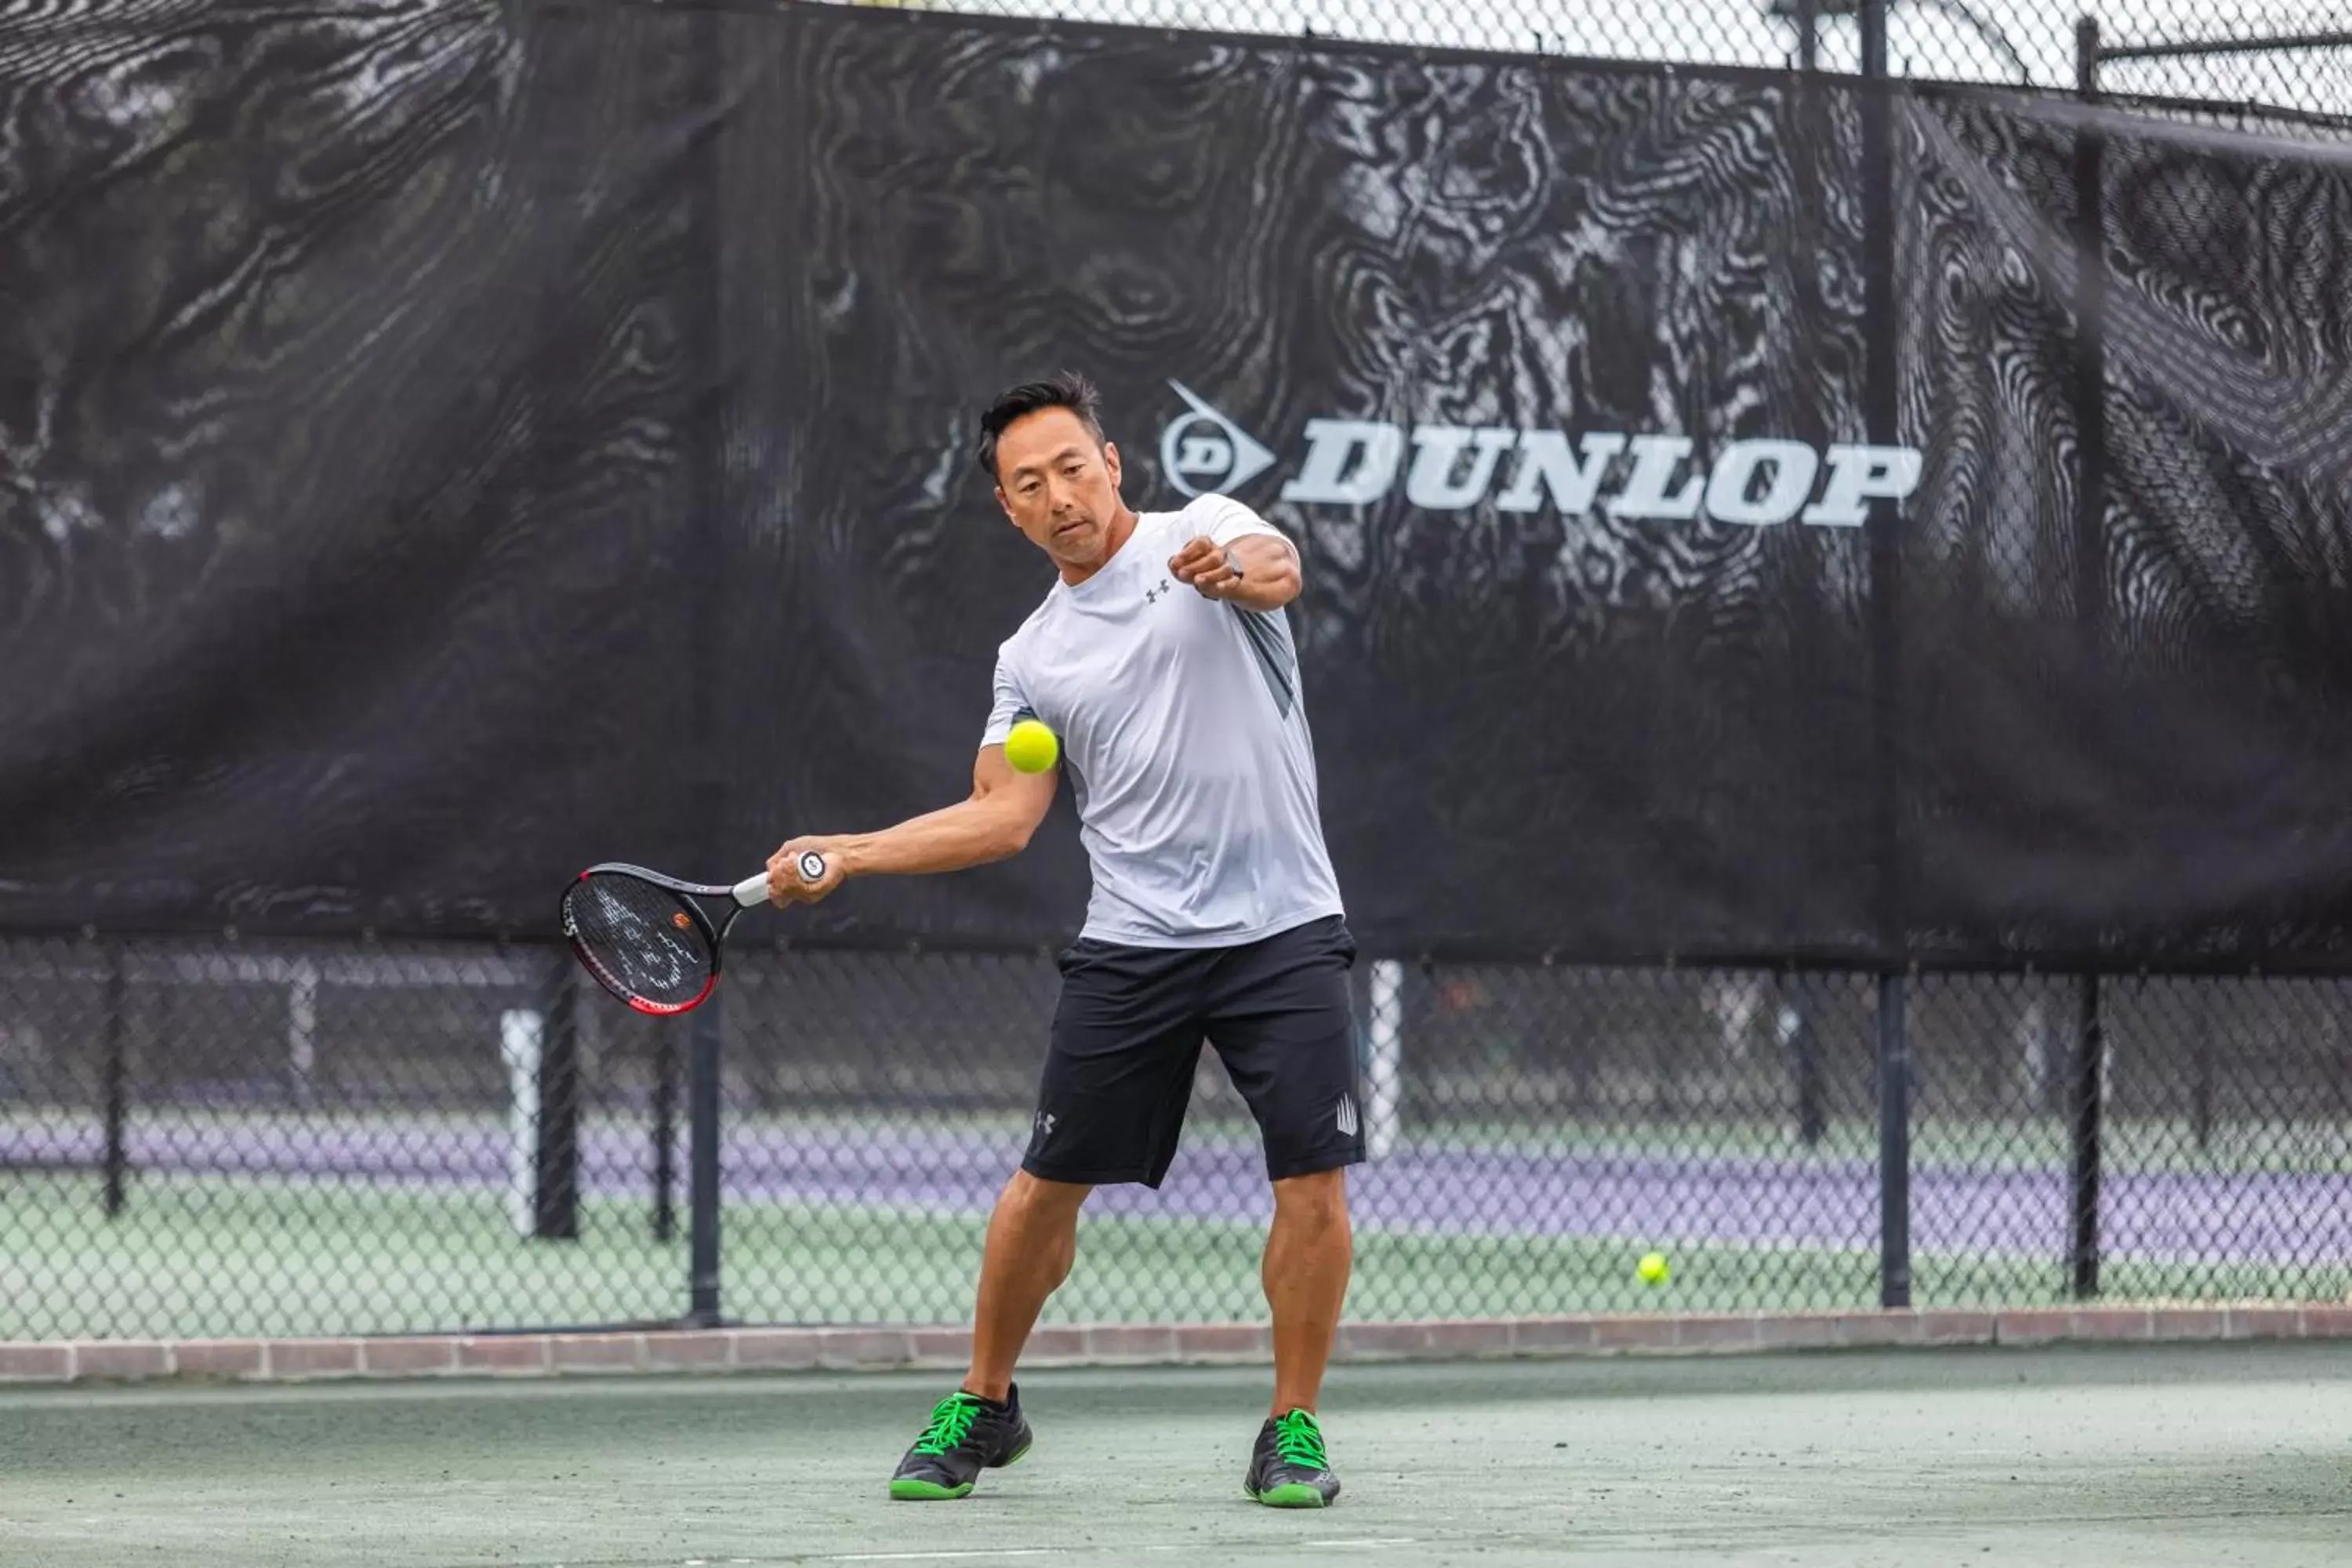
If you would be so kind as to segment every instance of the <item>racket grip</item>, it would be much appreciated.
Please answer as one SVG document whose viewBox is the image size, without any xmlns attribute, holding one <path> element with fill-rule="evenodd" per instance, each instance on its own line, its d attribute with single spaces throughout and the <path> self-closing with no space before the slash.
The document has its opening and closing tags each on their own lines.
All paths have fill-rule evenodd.
<svg viewBox="0 0 2352 1568">
<path fill-rule="evenodd" d="M 769 876 L 764 870 L 755 876 L 746 879 L 735 886 L 731 894 L 738 904 L 747 909 L 768 900 Z M 803 852 L 798 860 L 798 870 L 803 881 L 814 882 L 825 876 L 827 866 L 824 858 L 814 850 Z"/>
</svg>

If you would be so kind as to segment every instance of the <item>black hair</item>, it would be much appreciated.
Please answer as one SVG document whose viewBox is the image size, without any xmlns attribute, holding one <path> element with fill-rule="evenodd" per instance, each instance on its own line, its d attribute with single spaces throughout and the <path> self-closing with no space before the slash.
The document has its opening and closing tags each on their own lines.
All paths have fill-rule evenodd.
<svg viewBox="0 0 2352 1568">
<path fill-rule="evenodd" d="M 975 459 L 992 481 L 998 479 L 997 458 L 1000 437 L 1009 426 L 1026 416 L 1053 408 L 1066 408 L 1074 414 L 1088 430 L 1099 447 L 1106 442 L 1099 414 L 1100 398 L 1097 389 L 1084 374 L 1066 370 L 1041 381 L 1021 384 L 1000 394 L 983 413 Z"/>
</svg>

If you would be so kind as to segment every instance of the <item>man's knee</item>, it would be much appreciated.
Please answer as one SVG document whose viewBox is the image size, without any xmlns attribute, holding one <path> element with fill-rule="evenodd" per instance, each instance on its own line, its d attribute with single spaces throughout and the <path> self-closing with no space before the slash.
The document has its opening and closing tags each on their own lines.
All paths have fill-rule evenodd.
<svg viewBox="0 0 2352 1568">
<path fill-rule="evenodd" d="M 1025 1170 L 1015 1170 L 1000 1196 L 1000 1206 L 1010 1207 L 1030 1219 L 1054 1219 L 1076 1215 L 1092 1191 L 1091 1185 L 1051 1181 L 1035 1176 Z"/>
<path fill-rule="evenodd" d="M 1285 1219 L 1314 1229 L 1345 1223 L 1347 1216 L 1345 1167 L 1281 1179 L 1273 1184 L 1277 1222 Z"/>
<path fill-rule="evenodd" d="M 1020 1270 L 1044 1269 L 1050 1275 L 1049 1290 L 1058 1289 L 1075 1265 L 1076 1215 L 1092 1187 L 1045 1180 L 1017 1170 L 1001 1193 L 990 1229 L 990 1247 L 1003 1263 Z"/>
</svg>

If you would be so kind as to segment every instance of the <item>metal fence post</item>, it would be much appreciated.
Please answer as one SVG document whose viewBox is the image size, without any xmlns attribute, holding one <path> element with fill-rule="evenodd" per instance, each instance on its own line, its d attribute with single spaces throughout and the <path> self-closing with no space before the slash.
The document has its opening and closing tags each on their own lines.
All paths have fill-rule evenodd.
<svg viewBox="0 0 2352 1568">
<path fill-rule="evenodd" d="M 560 950 L 551 956 L 542 1015 L 545 1021 L 538 1065 L 538 1121 L 534 1144 L 532 1235 L 541 1239 L 575 1239 L 579 1235 L 581 1076 L 579 1059 L 575 977 L 577 967 L 567 952 Z"/>
<path fill-rule="evenodd" d="M 1907 1034 L 1906 980 L 1900 973 L 1886 973 L 1879 978 L 1876 1009 L 1876 1057 L 1879 1090 L 1881 1192 L 1881 1305 L 1891 1310 L 1911 1306 L 1910 1167 L 1910 1092 L 1912 1063 Z"/>
<path fill-rule="evenodd" d="M 723 996 L 716 994 L 693 1013 L 688 1078 L 690 1298 L 688 1321 L 696 1327 L 715 1327 L 720 1321 L 720 1122 Z"/>
<path fill-rule="evenodd" d="M 653 1069 L 653 1205 L 651 1223 L 654 1238 L 666 1243 L 676 1237 L 675 1198 L 677 1181 L 675 1154 L 677 1146 L 678 1054 L 672 1031 L 662 1031 L 656 1042 Z"/>
<path fill-rule="evenodd" d="M 2105 426 L 2104 348 L 2103 137 L 2087 124 L 2076 135 L 2074 153 L 2077 249 L 2074 310 L 2079 466 L 2074 523 L 2075 610 L 2085 670 L 2095 675 L 2102 661 L 2105 595 Z M 2103 1043 L 2099 978 L 2094 972 L 2078 976 L 2074 1048 L 2068 1079 L 2071 1168 L 2070 1287 L 2076 1299 L 2095 1298 L 2099 1289 L 2099 1197 L 2102 1158 Z M 2087 14 L 2077 20 L 2077 89 L 2085 104 L 2097 100 L 2102 50 L 2099 23 Z"/>
<path fill-rule="evenodd" d="M 723 333 L 725 270 L 726 15 L 707 10 L 695 18 L 690 37 L 688 181 L 686 223 L 688 258 L 695 265 L 684 348 L 692 393 L 688 467 L 695 513 L 693 528 L 709 562 L 727 560 L 726 429 L 730 357 Z M 724 995 L 715 994 L 691 1016 L 688 1082 L 689 1249 L 689 1323 L 707 1328 L 720 1321 L 720 1121 Z M 690 768 L 692 838 L 705 865 L 719 865 L 737 852 L 724 828 L 730 761 L 713 745 L 705 745 Z M 693 668 L 689 734 L 715 738 L 726 729 L 729 653 L 722 635 L 698 638 Z M 722 572 L 698 572 L 696 623 L 715 631 L 729 625 L 730 587 Z M 669 1184 L 664 1178 L 656 1211 L 656 1230 L 668 1226 Z M 656 1163 L 667 1177 L 670 1157 L 667 1141 Z"/>
<path fill-rule="evenodd" d="M 1874 844 L 1880 875 L 1878 924 L 1884 967 L 1878 980 L 1875 1052 L 1879 1082 L 1881 1215 L 1881 1306 L 1892 1309 L 1911 1305 L 1909 1125 L 1911 1062 L 1906 1032 L 1906 978 L 1899 965 L 1906 942 L 1899 822 L 1902 689 L 1899 661 L 1900 517 L 1895 503 L 1883 498 L 1873 500 L 1867 525 L 1874 681 L 1875 806 Z M 1898 433 L 1893 90 L 1887 69 L 1887 0 L 1865 0 L 1861 8 L 1863 268 L 1865 352 L 1864 418 L 1872 443 L 1892 446 Z"/>
<path fill-rule="evenodd" d="M 121 942 L 109 947 L 105 987 L 104 1048 L 101 1088 L 104 1124 L 104 1212 L 110 1219 L 119 1215 L 125 1205 L 127 1162 L 127 992 L 126 960 Z"/>
<path fill-rule="evenodd" d="M 2070 1253 L 2071 1289 L 2077 1299 L 2088 1299 L 2098 1295 L 2100 1265 L 2099 1209 L 2103 1160 L 2104 1039 L 2099 977 L 2094 973 L 2078 976 L 2075 1051 L 2070 1075 L 2070 1100 L 2072 1218 Z"/>
<path fill-rule="evenodd" d="M 2197 1148 L 2201 1152 L 2210 1150 L 2215 1121 L 2216 1062 L 2211 986 L 2216 982 L 2210 981 L 2190 990 L 2192 1000 L 2190 1006 L 2194 1059 L 2191 1092 L 2191 1123 Z"/>
</svg>

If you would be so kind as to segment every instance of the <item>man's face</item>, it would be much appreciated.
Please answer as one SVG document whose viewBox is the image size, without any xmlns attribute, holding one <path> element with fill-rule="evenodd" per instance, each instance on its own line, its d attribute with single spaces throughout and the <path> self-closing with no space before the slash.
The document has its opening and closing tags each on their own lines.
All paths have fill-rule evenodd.
<svg viewBox="0 0 2352 1568">
<path fill-rule="evenodd" d="M 1110 554 L 1113 524 L 1122 510 L 1119 499 L 1120 462 L 1115 444 L 1097 445 L 1086 425 L 1068 409 L 1050 408 L 1020 418 L 1002 432 L 997 452 L 1000 504 L 1021 531 L 1059 564 L 1086 571 L 1100 567 Z"/>
</svg>

